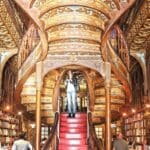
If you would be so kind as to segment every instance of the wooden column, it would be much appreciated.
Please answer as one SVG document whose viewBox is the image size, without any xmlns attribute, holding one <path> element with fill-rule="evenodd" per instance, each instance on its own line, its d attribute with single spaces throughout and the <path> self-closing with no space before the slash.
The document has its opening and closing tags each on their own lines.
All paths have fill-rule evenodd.
<svg viewBox="0 0 150 150">
<path fill-rule="evenodd" d="M 40 146 L 41 130 L 41 95 L 42 79 L 42 62 L 38 62 L 36 65 L 36 135 L 35 148 L 36 150 L 40 150 Z"/>
<path fill-rule="evenodd" d="M 112 142 L 111 135 L 111 92 L 110 88 L 111 72 L 111 68 L 110 63 L 106 62 L 105 65 L 105 74 L 106 72 L 105 76 L 106 74 L 105 79 L 105 90 L 106 106 L 106 112 L 105 116 L 106 120 L 105 129 L 106 134 L 105 135 L 105 140 L 106 150 L 111 150 L 111 140 Z"/>
<path fill-rule="evenodd" d="M 0 102 L 2 100 L 2 66 L 0 61 Z M 0 56 L 1 57 L 1 56 Z M 1 58 L 0 58 L 1 59 Z"/>
</svg>

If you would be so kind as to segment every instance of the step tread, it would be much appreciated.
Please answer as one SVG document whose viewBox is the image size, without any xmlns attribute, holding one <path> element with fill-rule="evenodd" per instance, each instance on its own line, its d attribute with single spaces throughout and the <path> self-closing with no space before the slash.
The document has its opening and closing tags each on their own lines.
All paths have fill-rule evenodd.
<svg viewBox="0 0 150 150">
<path fill-rule="evenodd" d="M 69 139 L 72 138 L 83 138 L 87 136 L 87 134 L 85 133 L 81 134 L 83 133 L 60 133 L 60 137 L 63 137 L 68 139 L 69 137 Z"/>
<path fill-rule="evenodd" d="M 60 132 L 65 132 L 72 133 L 76 133 L 87 132 L 87 128 L 70 128 L 64 127 L 60 127 Z"/>
<path fill-rule="evenodd" d="M 87 114 L 85 113 L 76 113 L 75 116 L 75 118 L 87 118 Z M 68 117 L 68 113 L 61 113 L 60 117 L 64 117 L 67 118 Z"/>
<path fill-rule="evenodd" d="M 87 141 L 87 139 L 85 138 L 80 139 L 76 139 L 72 138 L 73 139 L 60 138 L 60 144 L 73 145 L 80 145 L 81 144 L 82 145 L 86 145 Z"/>
<path fill-rule="evenodd" d="M 87 150 L 88 148 L 88 146 L 86 145 L 73 146 L 61 144 L 59 144 L 59 150 L 65 150 L 63 149 L 68 150 Z"/>
<path fill-rule="evenodd" d="M 87 122 L 87 119 L 85 118 L 64 118 L 66 117 L 60 119 L 61 122 L 73 123 L 76 123 Z"/>
<path fill-rule="evenodd" d="M 81 123 L 83 124 L 79 123 L 71 123 L 67 124 L 63 122 L 61 122 L 60 124 L 60 128 L 62 126 L 66 127 L 75 128 L 87 127 L 87 123 Z"/>
</svg>

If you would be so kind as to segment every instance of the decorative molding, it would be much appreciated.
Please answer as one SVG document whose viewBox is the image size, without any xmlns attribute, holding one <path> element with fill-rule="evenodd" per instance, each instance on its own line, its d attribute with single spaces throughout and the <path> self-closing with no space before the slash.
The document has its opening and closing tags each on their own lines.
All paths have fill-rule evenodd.
<svg viewBox="0 0 150 150">
<path fill-rule="evenodd" d="M 42 0 L 44 1 L 39 0 L 35 0 L 34 5 L 33 3 L 33 7 L 35 7 L 39 9 L 40 10 L 40 14 L 43 14 L 49 10 L 52 9 L 60 7 L 69 6 L 69 5 L 72 6 L 79 6 L 86 7 L 92 9 L 94 9 L 104 14 L 108 17 L 112 16 L 111 15 L 109 8 L 109 6 L 105 3 L 101 1 L 97 0 L 84 0 L 80 1 L 72 0 L 71 1 L 65 0 Z"/>
<path fill-rule="evenodd" d="M 60 41 L 64 39 L 69 39 L 67 40 L 76 39 L 87 40 L 87 44 L 90 40 L 91 41 L 99 43 L 101 42 L 101 37 L 102 31 L 99 29 L 93 26 L 85 25 L 87 24 L 83 24 L 77 23 L 79 24 L 64 24 L 57 26 L 55 26 L 51 28 L 47 31 L 48 35 L 48 40 L 49 44 L 51 42 L 60 40 Z"/>
<path fill-rule="evenodd" d="M 102 59 L 99 58 L 101 58 L 100 55 L 92 55 L 94 56 L 88 55 L 82 55 L 84 56 L 80 55 L 52 55 L 50 56 L 49 54 L 48 59 L 44 60 L 43 65 L 44 69 L 43 67 L 43 76 L 49 72 L 51 70 L 65 66 L 70 65 L 79 65 L 87 67 L 93 69 L 97 70 L 103 77 L 105 73 L 104 72 L 104 67 Z"/>
<path fill-rule="evenodd" d="M 93 12 L 95 11 L 91 9 L 78 6 L 64 6 L 66 7 L 62 7 L 51 10 L 47 12 L 41 16 L 41 20 L 44 21 L 46 30 L 54 26 L 56 26 L 60 24 L 69 23 L 79 23 L 79 22 L 83 24 L 88 24 L 86 25 L 94 26 L 102 30 L 106 29 L 105 28 L 105 24 L 107 20 L 105 18 L 101 18 L 99 12 Z"/>
</svg>

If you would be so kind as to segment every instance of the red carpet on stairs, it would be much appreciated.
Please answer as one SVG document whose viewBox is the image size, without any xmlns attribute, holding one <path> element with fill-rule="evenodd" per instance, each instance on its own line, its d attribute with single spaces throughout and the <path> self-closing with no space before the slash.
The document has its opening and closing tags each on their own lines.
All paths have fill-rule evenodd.
<svg viewBox="0 0 150 150">
<path fill-rule="evenodd" d="M 85 113 L 76 113 L 76 114 L 75 118 L 70 118 L 66 117 L 69 115 L 66 113 L 62 113 L 60 116 L 60 135 L 59 150 L 86 150 L 88 149 L 87 142 L 87 114 Z"/>
</svg>

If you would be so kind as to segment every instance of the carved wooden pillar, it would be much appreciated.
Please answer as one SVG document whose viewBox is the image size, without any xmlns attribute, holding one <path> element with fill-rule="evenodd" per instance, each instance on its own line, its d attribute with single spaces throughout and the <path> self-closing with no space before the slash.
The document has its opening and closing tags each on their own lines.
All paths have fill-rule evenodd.
<svg viewBox="0 0 150 150">
<path fill-rule="evenodd" d="M 2 87 L 1 86 L 2 85 L 2 66 L 0 62 L 0 102 L 2 100 Z M 1 56 L 0 56 L 1 57 Z M 0 59 L 1 59 L 1 58 Z"/>
<path fill-rule="evenodd" d="M 106 62 L 105 65 L 105 74 L 106 72 L 105 77 L 105 89 L 106 105 L 106 112 L 105 116 L 106 120 L 105 129 L 106 134 L 105 135 L 105 140 L 106 150 L 111 150 L 111 92 L 110 88 L 111 72 L 111 67 L 110 63 Z"/>
<path fill-rule="evenodd" d="M 41 127 L 41 105 L 40 107 L 41 103 L 41 95 L 42 79 L 42 62 L 38 62 L 36 65 L 36 141 L 35 146 L 36 150 L 40 150 L 40 144 L 41 130 L 40 131 Z"/>
<path fill-rule="evenodd" d="M 150 53 L 148 50 L 147 54 L 148 53 L 147 55 L 148 55 L 149 55 L 149 56 L 147 56 L 147 77 L 148 79 L 150 72 Z M 148 80 L 148 100 L 146 101 L 150 102 L 150 80 Z"/>
<path fill-rule="evenodd" d="M 95 96 L 94 87 L 93 80 L 95 77 L 95 73 L 93 72 L 89 72 L 85 71 L 86 77 L 85 75 L 86 82 L 87 80 L 89 95 L 90 99 L 89 104 L 89 111 L 93 111 L 94 110 Z"/>
</svg>

